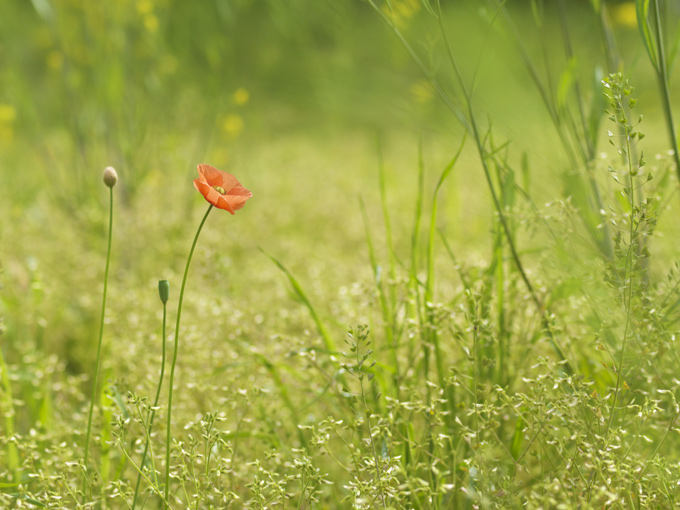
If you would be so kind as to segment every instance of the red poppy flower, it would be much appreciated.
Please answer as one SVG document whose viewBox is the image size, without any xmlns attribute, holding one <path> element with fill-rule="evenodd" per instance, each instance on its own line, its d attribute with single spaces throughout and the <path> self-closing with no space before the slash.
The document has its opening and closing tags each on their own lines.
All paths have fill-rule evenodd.
<svg viewBox="0 0 680 510">
<path fill-rule="evenodd" d="M 244 188 L 234 176 L 226 172 L 217 169 L 209 165 L 199 163 L 198 167 L 199 179 L 195 179 L 193 182 L 197 190 L 203 195 L 205 199 L 215 207 L 229 211 L 232 215 L 244 206 L 246 201 L 252 196 L 252 192 Z"/>
</svg>

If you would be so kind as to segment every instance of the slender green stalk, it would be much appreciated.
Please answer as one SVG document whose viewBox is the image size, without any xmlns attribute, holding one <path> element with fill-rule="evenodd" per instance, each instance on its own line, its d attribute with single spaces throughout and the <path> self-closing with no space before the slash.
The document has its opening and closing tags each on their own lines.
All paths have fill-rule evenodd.
<svg viewBox="0 0 680 510">
<path fill-rule="evenodd" d="M 170 469 L 170 449 L 171 431 L 172 409 L 173 387 L 175 370 L 178 352 L 181 314 L 185 287 L 189 269 L 192 258 L 198 238 L 207 218 L 214 205 L 210 205 L 205 214 L 199 226 L 193 241 L 189 254 L 183 277 L 179 298 L 175 332 L 175 338 L 173 356 L 171 367 L 170 375 L 167 418 L 166 461 L 165 492 L 164 500 L 167 509 L 168 504 Z"/>
<path fill-rule="evenodd" d="M 142 469 L 134 463 L 134 460 L 130 456 L 125 448 L 120 448 L 125 458 L 136 471 L 142 476 L 152 489 L 154 493 L 158 494 L 162 498 L 162 502 L 165 506 L 165 508 L 170 508 L 169 503 L 166 498 L 161 492 L 158 486 L 154 485 L 154 481 L 149 478 L 145 473 L 143 473 Z"/>
<path fill-rule="evenodd" d="M 519 31 L 505 6 L 505 1 L 496 0 L 495 4 L 502 12 L 519 49 L 521 57 L 524 62 L 549 114 L 571 166 L 575 171 L 582 167 L 586 170 L 586 177 L 591 193 L 586 199 L 587 212 L 597 219 L 597 225 L 604 222 L 600 211 L 605 210 L 598 184 L 590 168 L 595 155 L 596 139 L 591 139 L 588 128 L 585 113 L 577 79 L 574 84 L 576 103 L 581 122 L 580 128 L 564 108 L 560 107 L 554 93 L 555 87 L 551 77 L 550 64 L 551 60 L 546 51 L 548 41 L 544 40 L 542 46 L 545 61 L 547 85 L 541 80 L 537 67 L 532 59 Z M 607 224 L 596 229 L 584 214 L 583 219 L 592 238 L 606 259 L 612 259 L 613 253 Z M 573 57 L 568 27 L 566 21 L 566 13 L 562 11 L 560 19 L 567 60 Z M 608 41 L 607 47 L 610 51 L 613 39 Z M 563 10 L 564 6 L 561 1 L 557 6 Z M 585 140 L 585 146 L 579 142 L 581 138 Z M 542 28 L 540 32 L 543 37 L 545 32 Z"/>
<path fill-rule="evenodd" d="M 376 471 L 374 480 L 377 485 L 383 508 L 386 509 L 386 504 L 382 481 L 382 475 L 377 451 L 370 420 L 371 413 L 369 410 L 367 402 L 363 382 L 364 378 L 364 374 L 362 371 L 359 376 L 362 402 L 364 407 L 367 423 L 369 435 L 369 439 L 373 455 Z M 363 361 L 360 357 L 360 350 L 357 345 L 355 352 L 356 356 L 356 362 L 359 370 L 363 370 L 362 365 Z"/>
<path fill-rule="evenodd" d="M 656 43 L 658 48 L 658 62 L 657 71 L 659 84 L 662 94 L 665 116 L 672 149 L 674 152 L 674 159 L 676 166 L 676 173 L 680 179 L 680 156 L 672 112 L 670 93 L 670 86 L 665 53 L 658 0 L 653 0 L 653 11 L 655 26 Z"/>
<path fill-rule="evenodd" d="M 387 344 L 392 353 L 393 367 L 393 381 L 395 388 L 395 393 L 398 393 L 399 389 L 400 368 L 397 354 L 398 334 L 396 331 L 396 311 L 397 307 L 396 288 L 396 268 L 395 257 L 390 216 L 387 204 L 387 199 L 385 179 L 385 170 L 380 143 L 378 141 L 377 150 L 378 154 L 379 188 L 385 232 L 385 241 L 388 253 L 388 276 L 386 284 L 387 293 L 381 289 L 382 295 L 387 298 L 385 303 L 383 303 L 383 319 Z M 382 282 L 375 282 L 382 287 Z"/>
<path fill-rule="evenodd" d="M 7 461 L 9 470 L 15 473 L 19 465 L 19 459 L 17 449 L 15 444 L 11 439 L 14 434 L 14 404 L 12 396 L 10 378 L 9 380 L 8 368 L 1 348 L 0 350 L 0 362 L 1 380 L 5 396 L 5 432 L 9 440 L 7 444 Z M 15 475 L 15 482 L 17 480 Z"/>
<path fill-rule="evenodd" d="M 625 351 L 631 325 L 633 290 L 633 270 L 634 244 L 636 236 L 635 215 L 635 187 L 633 163 L 631 155 L 631 137 L 626 125 L 625 130 L 625 153 L 627 156 L 628 174 L 629 180 L 628 184 L 630 189 L 628 196 L 631 210 L 630 215 L 629 238 L 626 260 L 623 285 L 627 295 L 624 292 L 624 305 L 626 313 L 626 318 L 619 362 L 618 361 L 616 384 L 611 408 L 605 434 L 605 441 L 612 425 L 622 381 L 622 373 Z M 623 105 L 621 102 L 620 107 L 623 113 Z"/>
<path fill-rule="evenodd" d="M 465 133 L 456 154 L 441 174 L 434 190 L 431 209 L 426 258 L 427 272 L 425 291 L 425 303 L 427 326 L 424 331 L 427 340 L 432 343 L 435 351 L 435 357 L 438 379 L 441 386 L 445 386 L 445 374 L 442 355 L 439 346 L 439 341 L 435 324 L 435 319 L 433 305 L 434 301 L 435 281 L 434 246 L 436 234 L 436 221 L 437 217 L 439 193 L 443 184 L 453 169 L 461 154 L 467 139 L 467 133 Z M 424 376 L 428 377 L 427 372 Z"/>
<path fill-rule="evenodd" d="M 83 473 L 83 497 L 84 499 L 87 486 L 87 477 L 86 473 L 89 457 L 89 450 L 93 413 L 97 393 L 99 374 L 101 362 L 101 354 L 106 304 L 108 280 L 112 242 L 113 195 L 113 186 L 110 186 L 110 204 L 109 227 L 107 257 L 106 262 L 102 305 L 99 336 L 96 359 L 96 364 L 89 411 L 87 429 L 85 441 L 84 464 L 85 469 Z"/>
<path fill-rule="evenodd" d="M 143 470 L 150 444 L 150 439 L 156 410 L 158 406 L 164 375 L 166 360 L 166 302 L 163 302 L 162 338 L 162 356 L 161 371 L 156 394 L 153 406 L 151 410 L 147 434 L 147 439 L 139 468 Z M 132 509 L 134 510 L 137 501 L 142 475 L 141 477 L 141 471 L 138 475 L 132 506 Z M 157 476 L 154 470 L 154 478 Z M 155 485 L 158 485 L 157 480 Z"/>
<path fill-rule="evenodd" d="M 385 339 L 392 355 L 392 362 L 393 382 L 396 395 L 398 399 L 399 391 L 399 379 L 400 375 L 399 362 L 397 354 L 397 347 L 393 332 L 394 323 L 390 311 L 390 304 L 384 289 L 382 281 L 380 267 L 377 261 L 371 233 L 369 226 L 368 217 L 362 197 L 360 195 L 359 200 L 359 205 L 364 225 L 366 236 L 370 261 L 378 294 L 378 298 L 382 316 Z M 391 246 L 391 237 L 388 250 L 392 253 Z"/>
</svg>

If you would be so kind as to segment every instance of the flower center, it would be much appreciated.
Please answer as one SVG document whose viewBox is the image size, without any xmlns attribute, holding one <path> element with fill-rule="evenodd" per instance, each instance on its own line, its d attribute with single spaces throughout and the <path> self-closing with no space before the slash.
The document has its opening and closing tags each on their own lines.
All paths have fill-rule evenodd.
<svg viewBox="0 0 680 510">
<path fill-rule="evenodd" d="M 212 188 L 216 190 L 216 191 L 222 195 L 225 195 L 226 193 L 226 192 L 222 187 L 215 185 L 213 185 Z"/>
</svg>

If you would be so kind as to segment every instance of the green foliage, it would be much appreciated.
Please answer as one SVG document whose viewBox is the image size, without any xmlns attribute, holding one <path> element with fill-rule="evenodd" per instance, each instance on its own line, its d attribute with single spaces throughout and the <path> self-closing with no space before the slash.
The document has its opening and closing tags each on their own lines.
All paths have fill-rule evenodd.
<svg viewBox="0 0 680 510">
<path fill-rule="evenodd" d="M 11 0 L 0 22 L 0 85 L 0 201 L 0 485 L 1 508 L 328 508 L 443 509 L 574 508 L 669 509 L 678 507 L 679 391 L 680 264 L 677 260 L 677 154 L 667 152 L 669 75 L 674 53 L 674 13 L 665 2 L 636 2 L 642 38 L 616 18 L 631 2 L 443 2 L 427 0 L 348 2 L 220 0 L 200 5 L 173 0 L 96 2 Z M 168 418 L 164 352 L 179 332 L 165 330 L 165 302 L 178 298 L 157 289 L 158 279 L 179 281 L 189 239 L 206 205 L 191 187 L 189 169 L 200 157 L 234 173 L 255 196 L 236 216 L 212 214 L 198 242 L 184 308 L 171 423 Z M 100 388 L 93 388 L 107 214 L 100 166 L 120 168 Z M 648 46 L 658 84 L 630 64 Z M 90 392 L 95 398 L 90 459 L 83 461 Z M 646 138 L 633 111 L 645 113 Z M 381 141 L 377 166 L 374 143 L 376 127 Z"/>
</svg>

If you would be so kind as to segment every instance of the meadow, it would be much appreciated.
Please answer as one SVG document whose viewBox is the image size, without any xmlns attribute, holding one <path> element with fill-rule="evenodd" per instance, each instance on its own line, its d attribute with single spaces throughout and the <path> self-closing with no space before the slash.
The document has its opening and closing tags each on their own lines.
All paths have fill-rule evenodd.
<svg viewBox="0 0 680 510">
<path fill-rule="evenodd" d="M 680 359 L 679 156 L 678 152 L 680 9 L 676 0 L 603 1 L 277 0 L 110 0 L 6 0 L 0 16 L 0 508 L 109 509 L 173 508 L 422 509 L 673 509 L 680 499 Z M 197 165 L 209 165 L 232 175 L 253 197 L 226 180 Z"/>
</svg>

